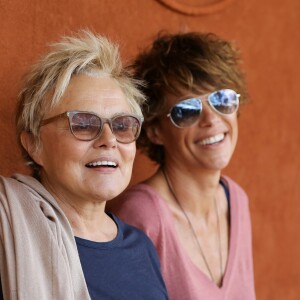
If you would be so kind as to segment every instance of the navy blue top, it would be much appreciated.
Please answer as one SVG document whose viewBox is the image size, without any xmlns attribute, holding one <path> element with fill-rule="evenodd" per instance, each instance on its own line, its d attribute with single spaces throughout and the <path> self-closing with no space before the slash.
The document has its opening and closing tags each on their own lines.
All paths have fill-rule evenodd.
<svg viewBox="0 0 300 300">
<path fill-rule="evenodd" d="M 123 222 L 111 213 L 110 216 L 115 222 L 118 228 L 118 233 L 115 239 L 109 242 L 95 242 L 75 237 L 81 262 L 91 299 L 96 300 L 96 299 L 137 300 L 151 300 L 168 299 L 164 282 L 160 270 L 159 259 L 153 244 L 147 236 L 140 230 Z"/>
<path fill-rule="evenodd" d="M 147 236 L 140 230 L 123 222 L 115 216 L 109 214 L 116 224 L 118 228 L 118 233 L 116 237 L 113 241 L 100 243 L 91 241 L 76 237 L 75 238 L 83 270 L 90 296 L 92 300 L 148 300 L 164 300 L 168 299 L 165 285 L 160 270 L 159 259 L 153 244 Z M 2 288 L 0 280 L 0 300 L 3 300 Z"/>
</svg>

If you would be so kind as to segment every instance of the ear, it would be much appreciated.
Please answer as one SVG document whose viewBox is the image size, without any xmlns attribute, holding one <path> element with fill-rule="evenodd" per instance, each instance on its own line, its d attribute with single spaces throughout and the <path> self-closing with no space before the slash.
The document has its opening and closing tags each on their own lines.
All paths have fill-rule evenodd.
<svg viewBox="0 0 300 300">
<path fill-rule="evenodd" d="M 36 163 L 39 165 L 42 165 L 41 155 L 40 154 L 41 152 L 39 146 L 38 148 L 36 142 L 34 139 L 32 134 L 28 132 L 23 131 L 20 136 L 20 140 L 23 147 L 34 161 Z"/>
<path fill-rule="evenodd" d="M 148 126 L 145 128 L 147 136 L 152 143 L 159 145 L 163 145 L 163 140 L 164 140 L 161 133 L 161 128 L 160 130 L 159 124 L 155 123 L 156 124 L 150 124 L 152 125 Z"/>
</svg>

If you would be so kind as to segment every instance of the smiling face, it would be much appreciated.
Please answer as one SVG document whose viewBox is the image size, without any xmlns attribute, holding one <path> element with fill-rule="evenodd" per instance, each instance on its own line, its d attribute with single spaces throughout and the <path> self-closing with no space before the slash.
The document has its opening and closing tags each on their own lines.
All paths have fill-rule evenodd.
<svg viewBox="0 0 300 300">
<path fill-rule="evenodd" d="M 41 145 L 35 153 L 31 153 L 34 160 L 42 167 L 41 176 L 41 182 L 49 191 L 61 200 L 77 202 L 90 201 L 104 201 L 109 200 L 121 193 L 127 186 L 130 180 L 135 153 L 135 142 L 128 144 L 118 143 L 108 124 L 105 124 L 99 137 L 91 141 L 80 141 L 71 134 L 67 118 L 60 118 L 40 128 Z M 129 104 L 119 86 L 110 78 L 91 77 L 84 75 L 77 75 L 72 78 L 69 85 L 58 106 L 46 114 L 44 120 L 67 111 L 85 111 L 92 112 L 103 118 L 110 118 L 118 114 L 131 113 Z"/>
<path fill-rule="evenodd" d="M 219 171 L 226 167 L 230 161 L 237 142 L 238 133 L 237 116 L 236 112 L 228 115 L 223 115 L 219 114 L 212 109 L 207 102 L 207 98 L 200 95 L 202 100 L 203 105 L 203 109 L 200 116 L 192 126 L 184 128 L 176 128 L 169 118 L 165 116 L 172 106 L 182 100 L 195 97 L 199 97 L 199 94 L 182 91 L 180 97 L 170 94 L 166 96 L 166 105 L 167 109 L 165 115 L 162 116 L 154 128 L 147 128 L 149 138 L 155 143 L 164 145 L 165 155 L 165 162 L 170 167 L 191 170 L 195 168 L 199 170 Z"/>
</svg>

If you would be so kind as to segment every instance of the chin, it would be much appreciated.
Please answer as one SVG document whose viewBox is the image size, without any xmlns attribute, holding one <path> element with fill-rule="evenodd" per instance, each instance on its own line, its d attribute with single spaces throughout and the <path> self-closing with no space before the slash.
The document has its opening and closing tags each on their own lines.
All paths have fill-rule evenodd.
<svg viewBox="0 0 300 300">
<path fill-rule="evenodd" d="M 124 175 L 123 176 L 113 177 L 103 177 L 98 180 L 99 181 L 94 181 L 92 188 L 94 192 L 100 196 L 101 196 L 107 200 L 113 199 L 124 191 L 128 185 L 130 180 L 130 176 L 128 179 L 126 177 L 128 176 Z"/>
<path fill-rule="evenodd" d="M 116 197 L 118 196 L 126 189 L 127 185 L 121 186 L 120 187 L 119 183 L 116 183 L 111 189 L 107 189 L 105 192 L 105 201 L 107 201 L 111 200 Z"/>
<path fill-rule="evenodd" d="M 230 161 L 230 159 L 226 158 L 228 159 L 225 159 L 215 160 L 211 167 L 213 167 L 211 168 L 217 171 L 220 171 L 224 169 L 229 165 Z"/>
</svg>

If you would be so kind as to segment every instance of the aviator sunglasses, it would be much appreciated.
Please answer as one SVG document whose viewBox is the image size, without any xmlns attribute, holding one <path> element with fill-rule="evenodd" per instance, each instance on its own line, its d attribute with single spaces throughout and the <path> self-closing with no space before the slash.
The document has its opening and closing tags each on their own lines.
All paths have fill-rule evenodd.
<svg viewBox="0 0 300 300">
<path fill-rule="evenodd" d="M 196 123 L 201 114 L 203 107 L 203 102 L 202 98 L 191 98 L 181 101 L 173 106 L 170 111 L 167 115 L 175 126 L 181 128 L 189 127 Z M 237 94 L 234 90 L 228 89 L 222 89 L 203 96 L 207 96 L 207 101 L 212 109 L 216 112 L 222 115 L 227 115 L 232 114 L 237 111 L 239 104 L 239 100 L 240 94 Z"/>
<path fill-rule="evenodd" d="M 126 114 L 127 115 L 118 115 L 111 118 L 102 118 L 97 115 L 93 113 L 82 111 L 68 111 L 50 118 L 46 119 L 41 122 L 41 126 L 48 124 L 60 118 L 67 117 L 69 122 L 69 127 L 72 134 L 76 139 L 83 141 L 89 141 L 97 139 L 100 135 L 102 131 L 104 124 L 107 123 L 115 137 L 118 142 L 126 144 L 133 142 L 137 139 L 140 133 L 143 118 L 138 116 Z"/>
</svg>

